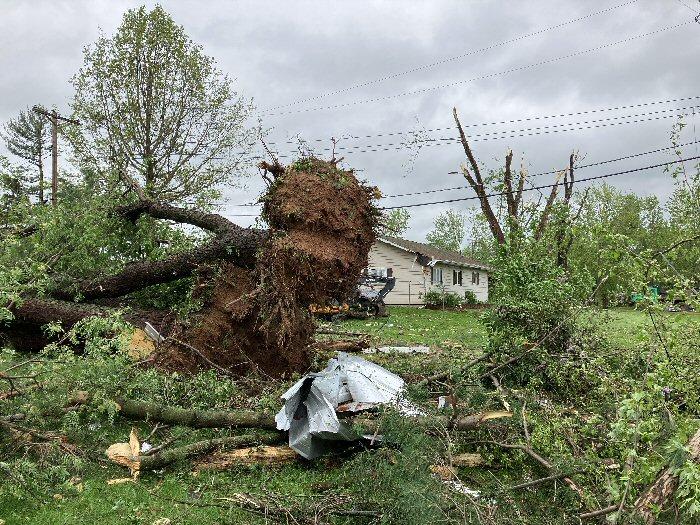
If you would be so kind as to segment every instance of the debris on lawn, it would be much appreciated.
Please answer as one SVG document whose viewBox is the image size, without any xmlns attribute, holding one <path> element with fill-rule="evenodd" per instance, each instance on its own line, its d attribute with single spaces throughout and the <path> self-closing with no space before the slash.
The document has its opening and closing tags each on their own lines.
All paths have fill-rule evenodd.
<svg viewBox="0 0 700 525">
<path fill-rule="evenodd" d="M 426 354 L 430 353 L 430 348 L 427 346 L 384 346 L 376 348 L 369 348 L 363 351 L 363 353 L 368 354 L 373 354 L 378 352 L 388 354 Z"/>
<path fill-rule="evenodd" d="M 348 424 L 339 420 L 337 413 L 358 412 L 375 408 L 380 405 L 393 404 L 399 405 L 404 387 L 404 380 L 380 366 L 358 357 L 339 352 L 337 358 L 330 359 L 325 370 L 319 373 L 311 373 L 306 375 L 283 394 L 284 406 L 278 413 L 275 419 L 279 430 L 289 430 L 289 446 L 307 459 L 314 459 L 331 450 L 338 441 L 354 441 L 360 438 Z"/>
</svg>

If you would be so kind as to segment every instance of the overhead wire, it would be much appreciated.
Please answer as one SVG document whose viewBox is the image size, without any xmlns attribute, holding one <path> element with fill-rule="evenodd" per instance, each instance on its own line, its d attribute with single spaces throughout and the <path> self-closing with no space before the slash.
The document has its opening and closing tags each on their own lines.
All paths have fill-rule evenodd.
<svg viewBox="0 0 700 525">
<path fill-rule="evenodd" d="M 280 112 L 262 112 L 260 116 L 279 116 L 316 111 L 341 109 L 369 103 L 391 100 L 402 97 L 415 95 L 457 86 L 477 81 L 509 74 L 553 63 L 609 48 L 652 36 L 667 31 L 678 29 L 694 22 L 694 20 L 688 20 L 683 22 L 667 26 L 648 32 L 567 54 L 558 56 L 492 73 L 485 74 L 463 80 L 417 89 L 396 94 L 370 98 L 326 106 L 320 106 Z"/>
<path fill-rule="evenodd" d="M 663 167 L 688 161 L 700 159 L 700 155 L 666 162 L 612 173 L 596 176 L 578 179 L 574 182 L 580 183 L 639 172 L 660 167 Z M 479 196 L 471 196 L 467 197 L 450 199 L 439 201 L 427 202 L 395 206 L 379 207 L 383 210 L 401 209 L 465 201 L 479 199 Z M 524 188 L 523 192 L 554 187 L 557 183 Z M 510 194 L 516 193 L 515 189 L 514 191 L 495 192 L 486 194 L 486 197 L 504 196 Z"/>
<path fill-rule="evenodd" d="M 682 115 L 682 111 L 689 110 L 693 111 L 700 106 L 686 106 L 688 107 L 674 108 L 591 120 L 585 121 L 567 122 L 513 130 L 503 130 L 470 135 L 470 141 L 474 142 L 531 136 L 598 128 L 624 124 L 637 123 L 676 117 Z M 377 144 L 363 144 L 351 146 L 341 146 L 318 148 L 311 151 L 346 151 L 352 153 L 360 153 L 397 150 L 411 148 L 427 146 L 449 145 L 461 141 L 458 136 L 450 137 L 416 138 L 411 141 Z M 652 115 L 658 115 L 672 112 L 673 114 L 655 117 L 635 119 L 635 117 L 646 117 Z M 622 119 L 634 119 L 620 122 L 614 122 Z M 606 121 L 609 124 L 598 124 Z M 586 126 L 584 124 L 594 124 Z"/>
<path fill-rule="evenodd" d="M 285 104 L 270 107 L 266 110 L 275 110 L 349 92 L 353 90 L 372 85 L 420 71 L 428 69 L 468 57 L 473 55 L 491 50 L 529 38 L 540 35 L 552 30 L 561 28 L 587 19 L 602 14 L 636 3 L 638 0 L 630 0 L 610 7 L 589 13 L 588 14 L 553 25 L 503 41 L 446 58 L 430 63 L 418 66 L 399 72 L 391 74 L 372 80 L 366 81 L 344 88 L 311 97 L 301 99 Z"/>
<path fill-rule="evenodd" d="M 607 159 L 586 164 L 575 166 L 576 170 L 586 169 L 631 159 L 693 145 L 698 145 L 700 140 L 693 141 L 684 143 L 642 152 L 635 153 L 611 159 Z M 396 194 L 382 195 L 381 199 L 395 198 L 436 193 L 447 191 L 451 191 L 467 189 L 472 189 L 467 185 L 457 186 Z M 528 179 L 535 177 L 559 173 L 562 169 L 551 170 L 526 175 Z M 226 203 L 226 206 L 233 207 L 243 207 L 258 206 L 262 203 L 253 202 L 249 203 L 235 204 Z M 445 174 L 458 174 L 461 172 L 455 171 L 450 171 Z"/>
</svg>

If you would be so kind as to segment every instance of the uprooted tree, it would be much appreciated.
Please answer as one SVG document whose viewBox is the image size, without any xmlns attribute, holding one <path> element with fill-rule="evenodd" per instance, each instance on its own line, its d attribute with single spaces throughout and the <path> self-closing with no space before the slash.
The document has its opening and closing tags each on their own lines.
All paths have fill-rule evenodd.
<svg viewBox="0 0 700 525">
<path fill-rule="evenodd" d="M 352 172 L 339 168 L 336 162 L 305 158 L 286 168 L 276 164 L 261 164 L 270 185 L 262 198 L 264 217 L 269 225 L 268 231 L 239 227 L 221 215 L 202 212 L 148 200 L 139 186 L 134 186 L 139 200 L 113 210 L 123 221 L 134 221 L 143 216 L 195 226 L 211 233 L 212 237 L 192 249 L 173 254 L 158 260 L 140 260 L 126 265 L 120 273 L 72 281 L 56 278 L 49 282 L 41 295 L 25 295 L 7 306 L 14 318 L 2 327 L 3 334 L 19 348 L 36 349 L 47 342 L 41 331 L 41 326 L 57 321 L 68 327 L 89 316 L 110 314 L 115 300 L 156 285 L 176 281 L 196 274 L 194 295 L 202 300 L 203 308 L 184 321 L 164 312 L 134 308 L 127 310 L 124 318 L 139 327 L 150 321 L 166 338 L 152 358 L 162 367 L 194 370 L 201 365 L 240 375 L 254 368 L 272 376 L 302 370 L 308 366 L 307 347 L 315 330 L 308 306 L 312 303 L 322 304 L 330 298 L 344 298 L 352 293 L 374 240 L 379 213 L 372 201 L 376 194 L 375 189 L 359 183 Z M 129 306 L 127 299 L 118 304 Z"/>
</svg>

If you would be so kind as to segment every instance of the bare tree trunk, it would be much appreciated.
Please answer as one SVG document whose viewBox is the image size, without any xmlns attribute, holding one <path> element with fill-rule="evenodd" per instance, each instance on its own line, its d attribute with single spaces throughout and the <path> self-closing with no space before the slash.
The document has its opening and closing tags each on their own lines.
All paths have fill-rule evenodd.
<svg viewBox="0 0 700 525">
<path fill-rule="evenodd" d="M 480 171 L 478 164 L 469 145 L 461 124 L 459 120 L 456 108 L 453 108 L 453 114 L 464 150 L 472 169 L 472 173 L 464 166 L 462 166 L 462 171 L 465 178 L 476 193 L 479 199 L 482 211 L 486 217 L 491 231 L 498 244 L 505 244 L 505 236 L 488 199 L 485 186 Z"/>
</svg>

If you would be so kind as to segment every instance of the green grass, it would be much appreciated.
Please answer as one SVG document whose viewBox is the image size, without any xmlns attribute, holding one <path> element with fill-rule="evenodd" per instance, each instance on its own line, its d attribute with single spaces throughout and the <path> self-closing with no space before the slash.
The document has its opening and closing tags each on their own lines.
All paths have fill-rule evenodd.
<svg viewBox="0 0 700 525">
<path fill-rule="evenodd" d="M 37 498 L 24 488 L 11 484 L 0 470 L 0 519 L 9 524 L 153 524 L 158 518 L 169 518 L 173 524 L 265 523 L 265 519 L 228 504 L 226 499 L 237 493 L 284 495 L 289 504 L 295 501 L 307 506 L 313 501 L 350 494 L 357 505 L 382 504 L 399 508 L 380 498 L 397 496 L 404 486 L 407 505 L 412 500 L 410 481 L 425 473 L 409 471 L 410 461 L 401 462 L 401 451 L 388 449 L 361 453 L 342 459 L 332 458 L 311 463 L 300 462 L 276 468 L 244 467 L 229 471 L 192 473 L 191 463 L 178 464 L 159 472 L 146 474 L 136 483 L 108 485 L 106 480 L 128 476 L 126 469 L 104 461 L 103 451 L 114 441 L 127 441 L 132 423 L 104 412 L 90 412 L 46 414 L 30 407 L 60 406 L 67 393 L 77 386 L 95 383 L 134 393 L 173 404 L 217 407 L 264 406 L 273 412 L 279 405 L 278 397 L 291 382 L 277 382 L 266 385 L 241 383 L 228 387 L 229 379 L 165 378 L 111 368 L 108 359 L 102 361 L 80 358 L 67 363 L 59 373 L 42 378 L 50 383 L 44 391 L 0 403 L 0 413 L 31 412 L 27 426 L 66 433 L 73 442 L 91 452 L 90 458 L 78 461 L 33 449 L 26 456 L 38 466 L 38 473 L 23 472 Z M 374 354 L 364 356 L 402 375 L 408 382 L 434 372 L 454 370 L 483 350 L 487 336 L 478 311 L 454 312 L 392 306 L 389 318 L 339 322 L 328 326 L 335 330 L 367 333 L 376 345 L 429 345 L 432 351 L 426 355 L 394 355 Z M 631 350 L 643 344 L 651 324 L 647 315 L 631 309 L 618 309 L 605 312 L 604 334 L 614 347 Z M 468 485 L 478 487 L 494 498 L 500 498 L 499 484 L 516 484 L 526 475 L 537 476 L 542 472 L 528 473 L 532 463 L 524 459 L 509 471 L 497 465 L 497 470 L 463 469 L 460 476 Z M 460 386 L 459 395 L 467 408 L 500 409 L 499 398 L 475 382 Z M 23 465 L 23 449 L 15 447 L 0 428 L 0 460 L 16 468 Z M 517 494 L 518 499 L 546 517 L 549 503 L 534 492 Z M 700 323 L 700 314 L 666 313 L 658 315 L 658 323 Z M 413 399 L 431 407 L 438 393 L 411 389 Z M 197 431 L 184 435 L 178 444 L 210 435 L 216 431 Z M 370 523 L 368 519 L 335 517 L 329 522 L 339 524 Z M 20 357 L 0 354 L 0 371 Z M 146 422 L 136 424 L 142 437 L 154 427 Z M 35 371 L 50 373 L 49 363 L 36 363 Z M 513 523 L 538 523 L 527 517 L 513 517 Z M 472 450 L 466 444 L 454 442 L 455 452 Z M 174 430 L 167 430 L 153 440 L 156 445 Z M 391 522 L 423 523 L 417 518 Z M 328 354 L 317 358 L 318 365 L 324 364 Z M 420 454 L 437 454 L 437 446 Z M 542 492 L 546 498 L 557 493 Z M 534 425 L 533 432 L 545 431 Z M 267 523 L 276 523 L 279 518 L 272 518 Z"/>
</svg>

